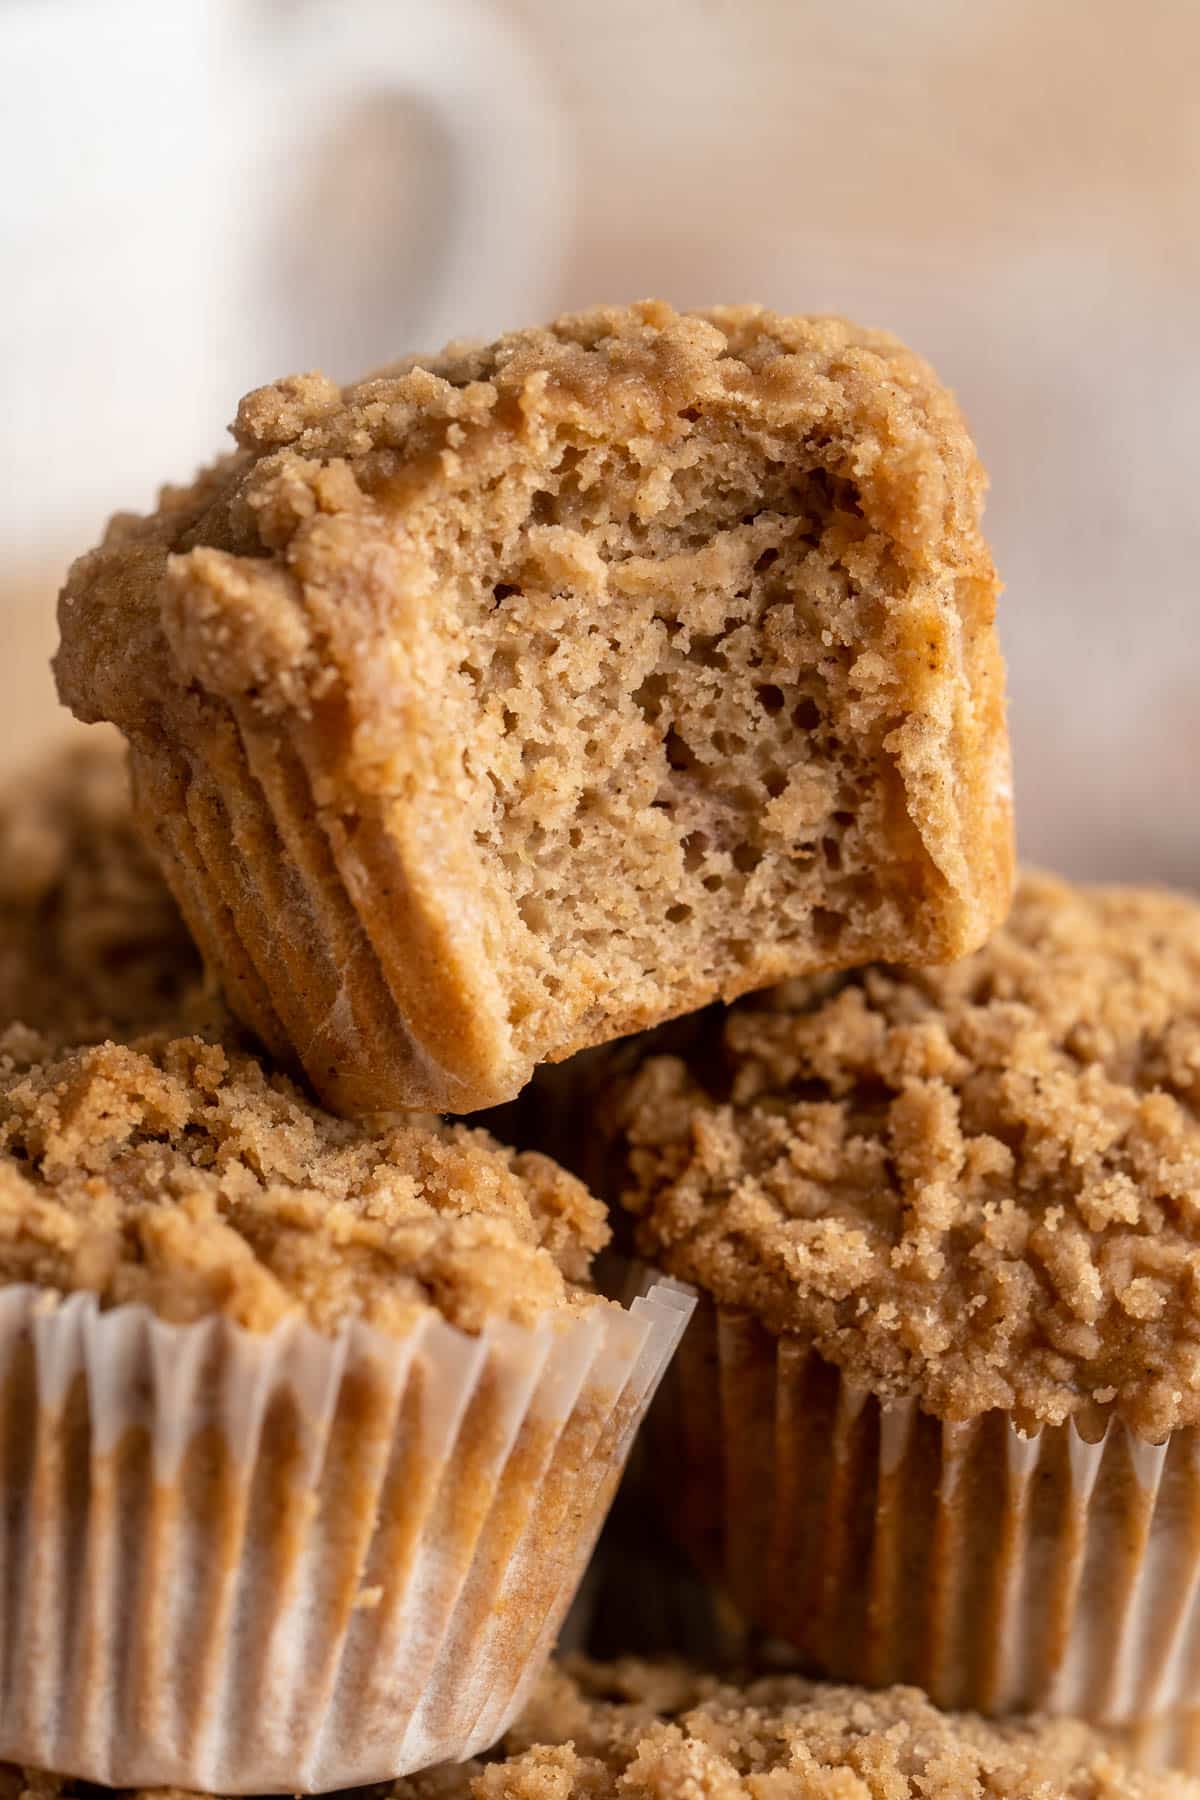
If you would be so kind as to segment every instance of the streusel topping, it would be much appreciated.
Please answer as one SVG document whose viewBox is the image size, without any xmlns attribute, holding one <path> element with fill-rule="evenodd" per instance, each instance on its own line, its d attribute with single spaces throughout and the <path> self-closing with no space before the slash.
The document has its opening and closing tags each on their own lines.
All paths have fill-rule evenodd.
<svg viewBox="0 0 1200 1800">
<path fill-rule="evenodd" d="M 17 1021 L 67 1042 L 157 1026 L 187 1011 L 199 1020 L 201 1005 L 214 1012 L 216 1002 L 203 998 L 201 962 L 166 886 L 139 839 L 133 823 L 124 749 L 114 733 L 98 730 L 52 754 L 30 770 L 8 778 L 0 792 L 0 1026 Z"/>
<path fill-rule="evenodd" d="M 350 1316 L 403 1332 L 421 1307 L 434 1307 L 454 1324 L 473 1332 L 495 1317 L 528 1322 L 547 1309 L 588 1302 L 590 1257 L 609 1237 L 603 1208 L 580 1183 L 542 1155 L 507 1151 L 482 1131 L 410 1122 L 348 1123 L 323 1112 L 252 1058 L 199 1038 L 153 1037 L 61 1051 L 19 1027 L 0 1037 L 0 1281 L 34 1283 L 56 1292 L 93 1290 L 104 1306 L 143 1301 L 168 1321 L 187 1322 L 220 1311 L 251 1330 L 265 1330 L 297 1311 L 329 1332 Z"/>
<path fill-rule="evenodd" d="M 1028 1427 L 1111 1408 L 1152 1439 L 1200 1418 L 1200 904 L 1165 892 L 1077 888 L 1045 876 L 1026 876 L 1009 922 L 980 953 L 946 969 L 920 972 L 876 966 L 848 977 L 795 982 L 716 1015 L 706 1045 L 682 1058 L 652 1057 L 608 1099 L 618 1119 L 627 1202 L 640 1216 L 643 1250 L 726 1305 L 751 1309 L 772 1331 L 805 1335 L 853 1380 L 887 1396 L 915 1394 L 929 1411 L 959 1420 L 1004 1407 Z"/>
</svg>

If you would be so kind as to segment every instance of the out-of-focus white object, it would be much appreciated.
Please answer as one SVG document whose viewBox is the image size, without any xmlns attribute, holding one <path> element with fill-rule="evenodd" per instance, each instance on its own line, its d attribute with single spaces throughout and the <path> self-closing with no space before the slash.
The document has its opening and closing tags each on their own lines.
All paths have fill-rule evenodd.
<svg viewBox="0 0 1200 1800">
<path fill-rule="evenodd" d="M 163 476 L 184 477 L 217 447 L 240 392 L 291 368 L 318 366 L 341 378 L 406 351 L 538 314 L 555 291 L 569 168 L 568 144 L 539 66 L 522 35 L 481 0 L 62 0 L 9 0 L 0 6 L 0 164 L 6 172 L 0 202 L 5 278 L 0 287 L 0 356 L 2 360 L 0 555 L 9 570 L 95 533 L 111 507 L 147 505 Z"/>
<path fill-rule="evenodd" d="M 1200 836 L 1193 793 L 1200 752 L 1200 4 L 1189 0 L 889 0 L 654 0 L 510 0 L 538 35 L 568 102 L 575 134 L 581 220 L 565 301 L 650 291 L 685 305 L 754 298 L 785 311 L 830 310 L 894 330 L 927 356 L 960 397 L 992 478 L 986 525 L 1006 585 L 999 623 L 1009 666 L 1019 844 L 1025 857 L 1079 874 L 1200 884 Z"/>
</svg>

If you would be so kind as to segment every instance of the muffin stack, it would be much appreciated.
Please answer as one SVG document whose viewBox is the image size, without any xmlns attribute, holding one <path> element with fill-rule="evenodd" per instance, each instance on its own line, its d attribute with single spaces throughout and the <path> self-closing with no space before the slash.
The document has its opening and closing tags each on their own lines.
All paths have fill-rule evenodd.
<svg viewBox="0 0 1200 1800">
<path fill-rule="evenodd" d="M 392 1780 L 399 1795 L 781 1794 L 817 1800 L 1197 1794 L 1186 1775 L 1139 1776 L 1120 1757 L 1187 1759 L 1200 1686 L 1200 1485 L 1197 1481 L 1200 915 L 1185 901 L 1024 881 L 1011 914 L 1011 816 L 993 568 L 978 526 L 984 479 L 957 410 L 925 365 L 883 334 L 741 308 L 684 316 L 651 304 L 582 315 L 340 388 L 300 376 L 243 400 L 233 454 L 143 519 L 119 518 L 63 590 L 59 690 L 80 717 L 117 723 L 130 746 L 132 816 L 108 746 L 41 773 L 0 811 L 0 1381 L 0 1748 L 14 1793 L 168 1784 L 211 1793 L 318 1791 Z M 683 1333 L 623 1514 L 641 1526 L 653 1498 L 722 1629 L 668 1646 L 694 1661 L 546 1664 L 650 1401 Z M 636 1566 L 643 1599 L 673 1578 L 643 1555 L 601 1554 L 588 1581 L 616 1653 L 639 1648 L 639 1608 L 614 1591 Z M 796 1674 L 702 1673 L 732 1648 L 745 1664 L 793 1662 Z"/>
</svg>

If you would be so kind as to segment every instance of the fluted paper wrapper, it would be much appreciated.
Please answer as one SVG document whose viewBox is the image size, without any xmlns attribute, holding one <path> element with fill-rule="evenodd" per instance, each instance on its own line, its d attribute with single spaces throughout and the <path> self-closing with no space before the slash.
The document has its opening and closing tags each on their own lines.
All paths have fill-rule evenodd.
<svg viewBox="0 0 1200 1800">
<path fill-rule="evenodd" d="M 298 1322 L 256 1335 L 220 1318 L 189 1326 L 167 1325 L 141 1305 L 101 1312 L 90 1295 L 51 1305 L 36 1288 L 0 1289 L 0 1758 L 117 1786 L 170 1785 L 213 1792 L 319 1791 L 383 1779 L 483 1750 L 507 1728 L 546 1656 L 584 1569 L 636 1430 L 692 1309 L 685 1290 L 660 1282 L 627 1310 L 605 1302 L 577 1315 L 551 1314 L 529 1329 L 499 1321 L 472 1338 L 430 1312 L 402 1339 L 356 1323 L 331 1339 Z"/>
<path fill-rule="evenodd" d="M 685 1547 L 752 1625 L 795 1646 L 803 1665 L 830 1678 L 876 1686 L 899 1682 L 919 1685 L 943 1708 L 1075 1715 L 1120 1733 L 1147 1760 L 1175 1760 L 1188 1739 L 1187 1713 L 1200 1706 L 1200 1433 L 1186 1428 L 1155 1446 L 1113 1421 L 1099 1442 L 1086 1442 L 1072 1423 L 1025 1438 L 997 1411 L 969 1424 L 942 1423 L 908 1402 L 885 1403 L 855 1388 L 799 1339 L 774 1338 L 744 1314 L 702 1306 L 657 1409 L 654 1462 L 671 1473 L 663 1509 Z"/>
<path fill-rule="evenodd" d="M 1157 1771 L 1172 1769 L 1194 1776 L 1200 1774 L 1200 1709 L 1188 1708 L 1128 1725 L 1108 1728 L 1102 1734 L 1114 1753 L 1133 1765 Z"/>
</svg>

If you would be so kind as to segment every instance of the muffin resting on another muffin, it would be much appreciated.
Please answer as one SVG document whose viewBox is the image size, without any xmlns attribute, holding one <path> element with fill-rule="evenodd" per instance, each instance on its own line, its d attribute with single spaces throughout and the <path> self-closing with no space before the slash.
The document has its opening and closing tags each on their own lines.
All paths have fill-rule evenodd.
<svg viewBox="0 0 1200 1800">
<path fill-rule="evenodd" d="M 60 691 L 82 718 L 115 720 L 130 738 L 141 818 L 199 943 L 241 1016 L 339 1111 L 398 1107 L 469 1111 L 512 1098 L 538 1064 L 801 972 L 885 957 L 938 963 L 972 949 L 1004 912 L 1010 889 L 1010 795 L 992 563 L 979 529 L 984 477 L 956 406 L 925 364 L 884 333 L 743 307 L 683 315 L 652 303 L 589 313 L 387 372 L 344 390 L 314 375 L 251 393 L 237 413 L 238 451 L 144 519 L 122 518 L 72 572 L 61 601 Z"/>
</svg>

